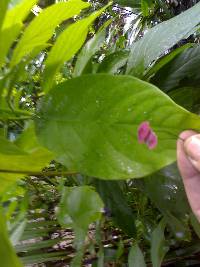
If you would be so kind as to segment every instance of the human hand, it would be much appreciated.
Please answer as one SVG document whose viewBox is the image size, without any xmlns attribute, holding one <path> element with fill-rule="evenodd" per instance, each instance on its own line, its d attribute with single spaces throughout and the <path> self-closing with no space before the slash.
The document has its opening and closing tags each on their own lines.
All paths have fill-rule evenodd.
<svg viewBox="0 0 200 267">
<path fill-rule="evenodd" d="M 177 161 L 179 170 L 183 179 L 183 181 L 186 193 L 191 207 L 198 220 L 200 221 L 200 135 L 193 131 L 189 130 L 181 133 L 180 138 L 177 142 Z"/>
</svg>

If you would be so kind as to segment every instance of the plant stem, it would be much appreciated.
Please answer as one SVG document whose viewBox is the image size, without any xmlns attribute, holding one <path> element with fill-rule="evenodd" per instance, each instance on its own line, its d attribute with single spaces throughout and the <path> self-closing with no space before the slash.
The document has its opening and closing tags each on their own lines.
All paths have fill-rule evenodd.
<svg viewBox="0 0 200 267">
<path fill-rule="evenodd" d="M 5 173 L 18 174 L 22 174 L 32 176 L 54 176 L 73 175 L 77 174 L 77 172 L 73 172 L 61 171 L 63 172 L 54 171 L 40 172 L 28 171 L 12 170 L 0 169 L 0 173 Z"/>
</svg>

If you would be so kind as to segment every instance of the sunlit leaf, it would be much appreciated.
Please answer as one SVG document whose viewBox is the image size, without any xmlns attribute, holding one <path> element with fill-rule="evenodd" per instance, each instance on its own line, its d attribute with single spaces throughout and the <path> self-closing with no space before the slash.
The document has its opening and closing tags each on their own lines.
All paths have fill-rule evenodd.
<svg viewBox="0 0 200 267">
<path fill-rule="evenodd" d="M 4 21 L 2 25 L 2 28 L 0 32 L 0 65 L 3 64 L 6 56 L 10 47 L 15 40 L 19 34 L 21 29 L 23 26 L 23 22 L 26 17 L 31 10 L 31 9 L 37 1 L 38 0 L 23 0 L 22 2 L 17 5 L 13 8 L 7 11 Z"/>
<path fill-rule="evenodd" d="M 26 29 L 22 37 L 14 51 L 13 56 L 11 63 L 11 67 L 15 65 L 27 54 L 31 53 L 34 48 L 43 46 L 50 38 L 52 35 L 54 30 L 62 21 L 80 13 L 81 10 L 90 6 L 88 3 L 83 2 L 80 0 L 72 0 L 67 2 L 61 2 L 50 6 L 43 11 L 36 17 L 33 20 Z"/>
<path fill-rule="evenodd" d="M 36 172 L 40 172 L 42 168 L 43 168 L 49 163 L 53 156 L 49 151 L 38 144 L 34 132 L 34 128 L 29 128 L 24 132 L 19 141 L 15 144 L 10 142 L 6 139 L 0 136 L 0 175 L 1 185 L 0 194 L 6 189 L 6 187 L 13 183 L 17 180 L 24 177 L 25 174 L 31 172 L 31 171 Z"/>
<path fill-rule="evenodd" d="M 1 29 L 4 18 L 8 7 L 9 0 L 1 0 L 1 4 L 0 2 L 1 6 L 0 11 L 0 29 Z"/>
<path fill-rule="evenodd" d="M 38 108 L 38 114 L 40 118 L 36 120 L 37 132 L 40 142 L 57 154 L 58 160 L 71 170 L 83 173 L 92 176 L 107 179 L 124 179 L 143 176 L 151 173 L 176 160 L 176 140 L 180 132 L 185 129 L 200 129 L 200 120 L 198 116 L 187 111 L 177 105 L 166 95 L 154 86 L 145 82 L 129 76 L 115 76 L 103 74 L 97 75 L 85 75 L 65 82 L 55 87 L 49 93 L 43 100 Z M 138 126 L 144 121 L 149 121 L 152 128 L 158 138 L 158 144 L 155 149 L 149 150 L 146 144 L 139 144 L 137 137 Z"/>
<path fill-rule="evenodd" d="M 86 38 L 88 33 L 88 29 L 92 22 L 105 10 L 107 6 L 105 6 L 105 7 L 93 13 L 88 17 L 70 25 L 66 30 L 61 33 L 53 47 L 50 52 L 46 61 L 46 66 L 44 74 L 43 88 L 46 92 L 50 89 L 53 84 L 53 80 L 56 73 L 65 61 L 67 61 L 72 58 L 79 49 L 80 49 L 84 42 Z"/>
</svg>

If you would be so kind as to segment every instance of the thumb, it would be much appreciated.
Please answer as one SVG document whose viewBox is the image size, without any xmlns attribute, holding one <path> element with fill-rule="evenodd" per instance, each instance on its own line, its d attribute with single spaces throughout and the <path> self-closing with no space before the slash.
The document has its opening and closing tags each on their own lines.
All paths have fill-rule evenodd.
<svg viewBox="0 0 200 267">
<path fill-rule="evenodd" d="M 199 171 L 200 171 L 200 134 L 196 134 L 188 138 L 184 143 L 184 149 L 188 157 L 188 158 L 194 167 Z"/>
</svg>

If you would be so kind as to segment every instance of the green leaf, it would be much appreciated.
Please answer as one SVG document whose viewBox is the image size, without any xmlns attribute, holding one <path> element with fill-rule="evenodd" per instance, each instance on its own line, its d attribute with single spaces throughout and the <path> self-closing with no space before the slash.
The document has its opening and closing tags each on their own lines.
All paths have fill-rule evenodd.
<svg viewBox="0 0 200 267">
<path fill-rule="evenodd" d="M 142 39 L 134 43 L 131 48 L 131 51 L 127 66 L 127 73 L 138 77 L 142 77 L 147 69 L 151 67 L 153 63 L 169 49 L 178 42 L 182 39 L 186 37 L 196 30 L 196 26 L 200 23 L 200 2 L 194 6 L 186 11 L 175 17 L 167 21 L 161 23 L 157 25 L 151 29 L 146 33 Z"/>
<path fill-rule="evenodd" d="M 158 172 L 154 174 L 144 178 L 141 182 L 143 183 L 143 189 L 151 200 L 164 215 L 168 212 L 171 213 L 182 221 L 182 220 L 186 219 L 186 214 L 189 210 L 189 208 L 182 181 L 182 179 L 175 163 L 164 168 Z"/>
<path fill-rule="evenodd" d="M 121 190 L 119 182 L 115 181 L 103 181 L 95 179 L 95 185 L 97 190 L 101 197 L 104 202 L 105 206 L 109 213 L 111 213 L 112 220 L 113 220 L 117 227 L 121 228 L 125 233 L 132 237 L 134 236 L 136 232 L 135 225 L 135 218 L 132 211 L 127 202 L 124 195 L 122 190 Z"/>
<path fill-rule="evenodd" d="M 0 240 L 1 238 L 0 249 L 1 267 L 22 267 L 22 265 L 16 255 L 14 249 L 13 249 L 9 240 L 9 239 L 6 227 L 3 216 L 1 214 L 0 217 Z"/>
<path fill-rule="evenodd" d="M 79 187 L 69 188 L 64 187 L 62 195 L 58 217 L 60 223 L 64 226 L 68 226 L 72 227 L 76 229 L 80 229 L 87 230 L 87 228 L 91 223 L 100 219 L 103 207 L 103 203 L 99 196 L 91 187 L 87 186 L 83 186 Z"/>
<path fill-rule="evenodd" d="M 200 240 L 200 223 L 197 219 L 193 213 L 191 213 L 190 216 L 190 221 L 193 228 L 195 232 L 199 238 Z"/>
<path fill-rule="evenodd" d="M 153 267 L 160 267 L 164 258 L 165 254 L 167 253 L 168 249 L 165 245 L 165 238 L 164 234 L 165 224 L 164 220 L 161 220 L 157 227 L 156 227 L 152 233 L 151 244 L 151 259 Z"/>
<path fill-rule="evenodd" d="M 159 61 L 154 64 L 152 68 L 148 69 L 147 73 L 145 75 L 145 79 L 149 78 L 154 75 L 161 69 L 166 65 L 172 61 L 175 57 L 188 48 L 192 47 L 195 44 L 188 43 L 172 51 L 168 54 L 160 59 Z"/>
<path fill-rule="evenodd" d="M 73 77 L 80 76 L 83 72 L 88 63 L 94 54 L 100 49 L 103 44 L 105 40 L 106 34 L 106 30 L 107 26 L 111 23 L 111 20 L 108 20 L 103 26 L 94 36 L 92 39 L 90 39 L 82 49 L 79 55 L 78 56 L 74 70 L 73 75 Z"/>
<path fill-rule="evenodd" d="M 51 37 L 57 25 L 59 25 L 62 21 L 74 16 L 75 15 L 79 14 L 81 10 L 90 6 L 91 5 L 80 0 L 71 0 L 67 2 L 62 2 L 52 5 L 44 10 L 36 17 L 33 20 L 26 29 L 22 37 L 14 51 L 13 56 L 11 63 L 12 67 L 18 63 L 24 56 L 32 52 L 33 49 L 37 47 L 42 47 Z"/>
<path fill-rule="evenodd" d="M 97 255 L 98 257 L 97 263 L 97 267 L 104 267 L 105 266 L 104 263 L 104 252 L 102 247 L 100 247 L 100 248 Z"/>
<path fill-rule="evenodd" d="M 198 116 L 187 111 L 177 105 L 166 95 L 154 86 L 131 76 L 115 76 L 103 74 L 96 75 L 84 75 L 67 81 L 53 88 L 43 99 L 38 107 L 38 115 L 41 119 L 36 119 L 37 131 L 40 142 L 58 156 L 58 160 L 71 170 L 86 174 L 90 176 L 107 179 L 124 179 L 144 176 L 156 171 L 166 165 L 168 165 L 176 160 L 176 140 L 180 132 L 186 129 L 200 129 L 200 120 Z M 149 121 L 158 138 L 158 146 L 153 150 L 149 150 L 145 144 L 138 144 L 137 133 L 138 126 L 144 121 Z"/>
<path fill-rule="evenodd" d="M 26 129 L 16 144 L 10 142 L 6 139 L 4 137 L 0 137 L 0 172 L 1 186 L 0 193 L 4 192 L 7 186 L 15 182 L 19 179 L 24 177 L 24 173 L 30 173 L 31 171 L 35 172 L 39 172 L 43 168 L 49 163 L 53 156 L 49 151 L 38 144 L 34 131 L 34 127 Z"/>
<path fill-rule="evenodd" d="M 152 0 L 141 0 L 141 7 L 142 13 L 144 17 L 148 17 L 149 13 L 149 9 L 152 5 Z"/>
<path fill-rule="evenodd" d="M 114 0 L 114 2 L 120 4 L 118 5 L 124 6 L 136 8 L 140 8 L 140 0 Z"/>
<path fill-rule="evenodd" d="M 23 21 L 26 17 L 30 11 L 31 9 L 37 1 L 38 0 L 25 0 L 20 3 L 10 10 L 7 11 L 2 27 L 0 34 L 0 64 L 1 66 L 4 62 L 5 58 L 12 44 L 18 36 L 23 25 Z"/>
<path fill-rule="evenodd" d="M 70 265 L 72 267 L 81 266 L 81 261 L 84 254 L 84 241 L 87 231 L 89 224 L 100 219 L 103 207 L 103 203 L 98 194 L 88 186 L 83 186 L 79 187 L 69 188 L 65 187 L 63 188 L 62 197 L 59 208 L 58 217 L 60 224 L 66 227 L 72 227 L 75 232 L 75 238 L 74 243 L 77 249 L 77 252 Z"/>
<path fill-rule="evenodd" d="M 5 17 L 9 2 L 9 0 L 1 0 L 0 16 L 0 31 L 2 26 L 2 25 Z"/>
<path fill-rule="evenodd" d="M 27 224 L 26 220 L 24 220 L 21 222 L 20 223 L 12 233 L 10 237 L 11 243 L 12 241 L 13 246 L 17 245 L 18 241 L 19 242 L 22 235 L 26 226 L 26 222 Z"/>
<path fill-rule="evenodd" d="M 168 91 L 178 86 L 181 82 L 182 81 L 184 82 L 183 86 L 192 85 L 196 81 L 197 85 L 198 83 L 199 85 L 200 75 L 198 70 L 200 66 L 200 46 L 196 45 L 195 47 L 189 48 L 177 56 L 169 63 L 162 68 L 157 73 L 152 80 L 153 84 L 154 83 L 165 91 Z"/>
<path fill-rule="evenodd" d="M 98 70 L 97 68 L 97 73 L 106 73 L 113 74 L 117 73 L 119 69 L 125 65 L 128 59 L 129 53 L 130 52 L 125 50 L 121 50 L 110 54 L 111 55 L 106 56 L 103 60 L 99 65 Z"/>
<path fill-rule="evenodd" d="M 175 89 L 174 89 L 169 92 L 168 95 L 179 105 L 183 107 L 192 112 L 197 113 L 199 112 L 200 104 L 200 96 L 199 92 L 200 88 L 198 87 L 183 87 Z"/>
<path fill-rule="evenodd" d="M 43 88 L 46 92 L 52 87 L 53 83 L 53 79 L 55 75 L 64 62 L 67 61 L 72 58 L 75 54 L 81 47 L 85 41 L 86 38 L 88 33 L 88 29 L 91 23 L 106 9 L 108 5 L 103 8 L 93 13 L 88 17 L 70 25 L 66 30 L 61 33 L 53 47 L 50 52 L 46 61 L 46 67 L 44 73 L 43 84 Z"/>
<path fill-rule="evenodd" d="M 65 251 L 57 252 L 51 252 L 47 253 L 41 252 L 39 255 L 38 253 L 34 255 L 24 256 L 26 257 L 21 257 L 21 260 L 25 266 L 29 265 L 42 263 L 49 262 L 59 261 L 61 260 L 68 259 L 69 257 L 66 253 Z M 9 267 L 11 266 L 7 266 L 5 267 Z M 13 267 L 15 267 L 14 265 Z"/>
<path fill-rule="evenodd" d="M 37 242 L 28 244 L 20 244 L 15 246 L 15 250 L 18 252 L 34 251 L 35 250 L 44 249 L 49 248 L 55 245 L 61 241 L 63 240 L 60 238 L 56 238 L 52 240 L 43 240 L 45 241 L 38 240 Z"/>
<path fill-rule="evenodd" d="M 142 179 L 135 181 L 135 185 L 142 190 L 142 192 L 148 196 L 152 202 L 160 211 L 165 218 L 176 238 L 188 241 L 190 238 L 190 230 L 188 226 L 188 222 L 187 218 L 190 211 L 185 192 L 180 175 L 177 168 L 176 164 L 172 164 L 162 169 L 162 170 Z"/>
<path fill-rule="evenodd" d="M 135 244 L 135 245 L 131 247 L 128 257 L 128 267 L 146 267 L 146 266 L 143 254 L 141 250 L 137 244 Z"/>
</svg>

